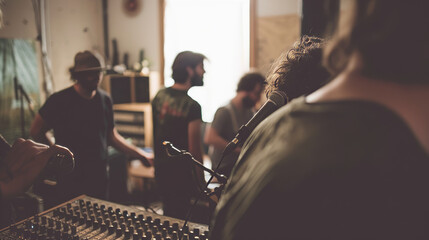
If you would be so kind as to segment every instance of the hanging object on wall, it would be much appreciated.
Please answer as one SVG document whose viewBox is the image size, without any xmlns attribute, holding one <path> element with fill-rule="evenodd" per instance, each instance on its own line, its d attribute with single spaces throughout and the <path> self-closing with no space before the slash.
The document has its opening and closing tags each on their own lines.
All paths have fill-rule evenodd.
<svg viewBox="0 0 429 240">
<path fill-rule="evenodd" d="M 123 0 L 123 9 L 127 16 L 133 17 L 139 14 L 142 8 L 142 0 Z"/>
</svg>

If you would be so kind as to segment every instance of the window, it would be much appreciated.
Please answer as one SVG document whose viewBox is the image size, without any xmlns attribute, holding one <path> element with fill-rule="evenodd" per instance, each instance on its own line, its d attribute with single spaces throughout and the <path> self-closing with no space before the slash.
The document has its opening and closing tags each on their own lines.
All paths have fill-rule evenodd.
<svg viewBox="0 0 429 240">
<path fill-rule="evenodd" d="M 204 87 L 193 87 L 189 92 L 190 96 L 200 103 L 202 107 L 203 121 L 211 122 L 217 108 L 228 103 L 231 98 L 235 96 L 236 86 L 240 77 L 249 70 L 249 0 L 165 0 L 164 37 L 165 35 L 164 50 L 165 62 L 164 66 L 165 85 L 170 86 L 175 82 L 171 78 L 171 65 L 176 55 L 182 51 L 188 50 L 204 54 L 210 60 L 204 63 L 206 72 L 204 79 Z"/>
</svg>

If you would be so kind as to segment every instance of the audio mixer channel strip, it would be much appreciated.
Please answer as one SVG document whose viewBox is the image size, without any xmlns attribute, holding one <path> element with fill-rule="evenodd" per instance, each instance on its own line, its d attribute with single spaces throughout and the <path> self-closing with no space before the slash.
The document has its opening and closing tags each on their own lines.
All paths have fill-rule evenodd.
<svg viewBox="0 0 429 240">
<path fill-rule="evenodd" d="M 145 240 L 176 240 L 182 235 L 182 240 L 204 240 L 208 239 L 208 226 L 190 222 L 185 229 L 181 229 L 185 221 L 177 219 L 106 201 L 83 195 L 79 197 L 32 217 L 5 228 L 0 231 L 0 239 L 20 239 L 43 240 L 59 239 L 70 240 L 103 239 L 103 240 L 120 239 Z"/>
</svg>

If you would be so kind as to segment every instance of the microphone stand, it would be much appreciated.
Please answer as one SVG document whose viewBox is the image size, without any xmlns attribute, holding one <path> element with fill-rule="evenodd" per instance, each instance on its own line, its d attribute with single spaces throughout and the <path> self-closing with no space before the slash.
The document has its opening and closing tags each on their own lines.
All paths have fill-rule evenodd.
<svg viewBox="0 0 429 240">
<path fill-rule="evenodd" d="M 32 117 L 34 118 L 35 114 L 33 109 L 32 106 L 32 102 L 29 96 L 26 92 L 22 86 L 19 82 L 17 77 L 14 78 L 14 79 L 16 91 L 15 92 L 17 96 L 16 97 L 20 102 L 20 110 L 21 130 L 21 134 L 22 138 L 26 138 L 27 137 L 25 133 L 25 121 L 24 102 L 24 98 L 26 102 L 27 102 L 29 111 L 30 111 Z"/>
<path fill-rule="evenodd" d="M 167 154 L 171 157 L 172 156 L 177 156 L 184 155 L 188 156 L 191 161 L 197 166 L 205 171 L 210 173 L 210 174 L 218 179 L 221 184 L 225 184 L 227 181 L 227 177 L 214 171 L 213 170 L 206 167 L 194 158 L 191 153 L 188 152 L 184 150 L 180 150 L 173 146 L 173 144 L 167 141 L 164 141 L 163 143 L 164 147 L 168 148 L 167 150 Z M 172 154 L 168 149 L 169 149 L 175 152 Z"/>
<path fill-rule="evenodd" d="M 209 198 L 214 195 L 220 196 L 220 192 L 222 191 L 224 186 L 228 180 L 227 177 L 212 170 L 207 168 L 195 159 L 192 154 L 184 150 L 180 150 L 174 147 L 172 143 L 168 141 L 164 141 L 163 144 L 166 150 L 168 156 L 172 157 L 173 156 L 187 156 L 192 162 L 205 171 L 210 172 L 211 176 L 206 185 L 206 189 L 200 193 L 200 195 L 194 202 L 190 209 L 189 209 L 182 228 L 179 232 L 179 240 L 181 240 L 184 232 L 186 231 L 189 218 L 194 208 L 203 195 Z M 212 192 L 208 190 L 208 187 L 214 177 L 216 177 L 220 183 L 220 187 L 215 188 Z M 169 150 L 173 151 L 172 154 Z"/>
</svg>

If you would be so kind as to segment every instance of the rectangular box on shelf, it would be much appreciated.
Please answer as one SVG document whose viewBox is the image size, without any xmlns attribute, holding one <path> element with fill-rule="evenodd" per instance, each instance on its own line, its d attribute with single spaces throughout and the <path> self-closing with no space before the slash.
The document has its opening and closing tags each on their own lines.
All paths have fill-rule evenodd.
<svg viewBox="0 0 429 240">
<path fill-rule="evenodd" d="M 113 106 L 114 112 L 114 118 L 116 127 L 119 133 L 125 137 L 128 137 L 132 139 L 134 144 L 141 147 L 153 147 L 152 140 L 152 125 L 152 112 L 150 103 L 130 103 L 128 104 L 116 104 Z"/>
<path fill-rule="evenodd" d="M 149 77 L 140 75 L 124 75 L 114 74 L 112 75 L 106 75 L 103 80 L 101 87 L 103 89 L 111 95 L 114 104 L 133 103 L 149 103 L 150 101 Z"/>
</svg>

